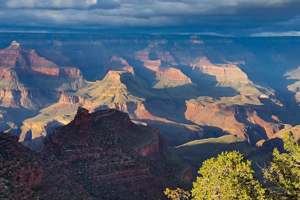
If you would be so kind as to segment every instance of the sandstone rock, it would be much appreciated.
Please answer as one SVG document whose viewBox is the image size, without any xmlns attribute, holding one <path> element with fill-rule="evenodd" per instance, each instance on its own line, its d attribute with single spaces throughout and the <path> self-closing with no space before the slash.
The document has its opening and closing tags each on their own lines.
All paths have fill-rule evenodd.
<svg viewBox="0 0 300 200">
<path fill-rule="evenodd" d="M 161 61 L 160 59 L 156 60 L 150 60 L 149 57 L 149 53 L 147 47 L 145 50 L 137 52 L 135 54 L 136 59 L 141 60 L 146 68 L 156 72 L 156 78 L 153 82 L 153 88 L 161 88 L 174 87 L 183 85 L 187 85 L 192 83 L 191 79 L 189 78 L 178 69 L 170 67 L 169 68 L 161 66 Z M 159 58 L 160 58 L 164 61 L 170 62 L 176 65 L 173 58 L 170 56 L 169 52 L 155 52 L 157 53 Z"/>
<path fill-rule="evenodd" d="M 198 102 L 193 100 L 189 101 L 186 101 L 187 109 L 185 113 L 185 118 L 194 122 L 199 125 L 202 125 L 221 128 L 220 129 L 225 132 L 222 134 L 232 134 L 244 139 L 253 144 L 262 139 L 266 139 L 271 138 L 274 134 L 280 130 L 280 126 L 275 122 L 267 122 L 258 116 L 255 110 L 248 106 L 243 106 L 235 105 L 227 106 L 223 104 L 218 104 L 217 101 L 211 102 L 208 100 Z"/>
<path fill-rule="evenodd" d="M 109 63 L 104 66 L 104 73 L 106 74 L 110 71 L 112 70 L 117 71 L 127 71 L 133 74 L 134 76 L 134 72 L 133 67 L 130 66 L 125 59 L 115 56 L 113 56 L 110 61 Z"/>
<path fill-rule="evenodd" d="M 54 156 L 61 161 L 59 166 L 64 170 L 69 172 L 70 176 L 85 188 L 89 188 L 89 192 L 95 195 L 95 197 L 101 197 L 106 194 L 99 188 L 103 188 L 105 184 L 107 190 L 115 191 L 111 195 L 115 195 L 127 199 L 138 198 L 142 197 L 148 199 L 155 197 L 161 197 L 165 182 L 172 180 L 179 183 L 175 175 L 182 170 L 182 177 L 186 182 L 190 181 L 188 174 L 190 169 L 182 166 L 178 168 L 173 165 L 172 169 L 175 176 L 166 177 L 162 174 L 164 170 L 171 170 L 171 168 L 167 169 L 164 163 L 167 162 L 169 153 L 165 141 L 160 135 L 157 129 L 153 130 L 133 124 L 128 115 L 116 110 L 101 110 L 90 114 L 85 108 L 79 108 L 75 117 L 74 121 L 64 127 L 56 129 L 45 141 L 43 145 L 43 153 L 48 156 Z M 91 188 L 90 184 L 97 184 L 98 188 Z M 157 175 L 165 177 L 163 182 Z"/>
<path fill-rule="evenodd" d="M 183 164 L 181 160 L 170 153 L 164 139 L 160 134 L 158 130 L 133 124 L 128 115 L 114 109 L 98 111 L 90 114 L 86 109 L 80 107 L 73 121 L 67 125 L 57 129 L 44 140 L 42 153 L 36 153 L 24 147 L 18 143 L 18 137 L 0 132 L 1 153 L 0 162 L 0 175 L 8 175 L 8 179 L 0 179 L 0 184 L 10 185 L 12 191 L 0 191 L 0 198 L 7 196 L 11 198 L 24 197 L 32 199 L 45 198 L 47 199 L 69 197 L 73 199 L 133 199 L 145 199 L 162 198 L 165 187 L 181 187 L 182 181 L 191 182 L 190 168 Z"/>
</svg>

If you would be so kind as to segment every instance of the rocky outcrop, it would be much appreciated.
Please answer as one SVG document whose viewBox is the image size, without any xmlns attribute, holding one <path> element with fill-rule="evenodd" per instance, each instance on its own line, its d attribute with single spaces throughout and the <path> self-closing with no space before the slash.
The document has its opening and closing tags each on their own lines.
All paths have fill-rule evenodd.
<svg viewBox="0 0 300 200">
<path fill-rule="evenodd" d="M 55 160 L 51 160 L 38 153 L 36 153 L 26 148 L 18 142 L 18 137 L 14 136 L 11 134 L 0 132 L 0 156 L 0 182 L 1 186 L 0 191 L 0 199 L 45 199 L 62 198 L 67 195 L 69 197 L 73 199 L 88 199 L 90 197 L 84 189 L 76 183 L 70 180 L 64 175 L 60 174 L 59 169 L 52 169 L 55 164 Z M 51 165 L 48 162 L 50 161 Z"/>
<path fill-rule="evenodd" d="M 22 107 L 30 109 L 37 109 L 45 106 L 56 100 L 58 91 L 71 90 L 75 90 L 84 86 L 85 82 L 79 69 L 70 67 L 63 67 L 61 68 L 52 62 L 40 56 L 33 50 L 27 50 L 22 48 L 19 43 L 13 41 L 9 47 L 0 51 L 0 102 L 2 107 L 13 107 L 15 108 Z M 48 95 L 51 93 L 56 93 L 55 95 Z"/>
<path fill-rule="evenodd" d="M 300 101 L 300 80 L 299 82 L 300 78 L 300 65 L 297 69 L 289 71 L 284 75 L 287 76 L 287 79 L 296 80 L 293 84 L 287 86 L 287 89 L 292 92 L 295 93 L 295 97 L 297 102 L 299 103 Z"/>
<path fill-rule="evenodd" d="M 163 67 L 161 66 L 162 64 L 160 59 L 156 60 L 150 60 L 149 57 L 149 53 L 146 48 L 145 50 L 136 52 L 134 57 L 138 60 L 141 60 L 146 68 L 155 72 L 156 72 L 156 78 L 152 84 L 153 84 L 153 88 L 158 88 L 175 87 L 177 86 L 191 84 L 192 82 L 190 78 L 189 78 L 178 69 L 170 67 Z M 164 61 L 171 62 L 175 65 L 173 57 L 170 56 L 169 52 L 156 52 L 158 56 L 158 58 L 160 58 Z"/>
<path fill-rule="evenodd" d="M 201 103 L 193 100 L 189 101 L 186 101 L 187 111 L 186 109 L 185 115 L 186 119 L 190 120 L 196 124 L 201 125 L 220 128 L 224 133 L 222 134 L 228 134 L 235 135 L 246 140 L 252 144 L 255 144 L 258 140 L 264 139 L 271 138 L 275 133 L 279 131 L 280 127 L 276 122 L 267 122 L 258 116 L 257 112 L 252 108 L 248 106 L 239 106 L 237 105 L 227 106 L 223 104 L 219 104 L 212 99 L 213 102 L 209 102 L 209 98 L 205 103 Z"/>
<path fill-rule="evenodd" d="M 0 50 L 0 67 L 8 67 L 12 68 L 17 67 L 15 68 L 34 67 L 42 67 L 40 66 L 47 67 L 58 67 L 53 62 L 46 60 L 46 59 L 39 56 L 37 54 L 34 50 L 26 50 L 21 48 L 20 44 L 15 41 L 13 41 L 9 47 L 3 50 Z"/>
<path fill-rule="evenodd" d="M 109 63 L 104 66 L 104 73 L 107 74 L 108 72 L 112 70 L 117 71 L 127 71 L 134 75 L 134 72 L 133 67 L 130 66 L 125 59 L 115 56 L 113 56 L 110 61 Z"/>
<path fill-rule="evenodd" d="M 181 187 L 182 181 L 191 182 L 190 168 L 181 162 L 183 161 L 169 152 L 164 138 L 160 135 L 158 130 L 133 124 L 128 115 L 115 109 L 98 111 L 90 114 L 86 109 L 80 107 L 73 121 L 67 125 L 57 129 L 44 140 L 42 153 L 36 153 L 24 147 L 18 142 L 18 138 L 10 134 L 0 133 L 1 152 L 0 161 L 0 184 L 7 186 L 0 189 L 0 198 L 10 197 L 10 199 L 19 198 L 44 199 L 63 198 L 67 196 L 73 199 L 144 199 L 163 198 L 163 190 L 167 187 Z"/>
<path fill-rule="evenodd" d="M 81 78 L 82 78 L 82 75 L 80 70 L 76 68 L 68 67 L 63 68 L 53 67 L 29 67 L 31 68 L 23 69 L 16 69 L 17 74 L 19 74 L 22 76 L 28 76 L 41 75 L 61 77 Z"/>
<path fill-rule="evenodd" d="M 285 124 L 283 128 L 279 131 L 266 140 L 262 140 L 257 142 L 256 145 L 257 146 L 259 151 L 265 153 L 265 154 L 272 153 L 274 148 L 276 148 L 281 152 L 285 152 L 283 145 L 283 140 L 287 133 L 290 132 L 296 141 L 300 142 L 300 125 L 299 125 L 292 127 L 291 125 Z"/>
<path fill-rule="evenodd" d="M 128 115 L 116 110 L 102 110 L 90 114 L 85 108 L 79 108 L 75 117 L 74 121 L 63 127 L 56 129 L 53 134 L 46 138 L 43 144 L 43 154 L 50 156 L 55 156 L 59 161 L 58 165 L 65 171 L 68 171 L 70 176 L 85 188 L 89 188 L 89 192 L 99 198 L 108 195 L 105 192 L 114 190 L 110 197 L 116 196 L 122 197 L 122 199 L 142 198 L 151 199 L 154 197 L 161 197 L 164 183 L 170 180 L 176 181 L 176 175 L 172 177 L 165 177 L 163 182 L 156 176 L 159 174 L 163 176 L 164 170 L 168 170 L 164 164 L 160 164 L 168 161 L 168 149 L 164 140 L 160 135 L 157 129 L 151 130 L 150 128 L 138 126 L 132 123 Z M 176 169 L 184 170 L 176 172 L 178 176 L 184 171 L 183 176 L 185 181 L 189 181 L 187 177 L 189 169 L 182 166 Z M 96 188 L 90 187 L 91 184 L 99 186 Z"/>
<path fill-rule="evenodd" d="M 238 79 L 242 80 L 244 79 L 248 79 L 247 75 L 237 66 L 236 65 L 228 64 L 224 65 L 224 64 L 217 66 L 218 65 L 214 65 L 205 57 L 201 58 L 200 58 L 199 62 L 193 63 L 190 64 L 194 71 L 205 74 L 217 77 L 218 78 Z"/>
<path fill-rule="evenodd" d="M 174 81 L 174 85 L 178 86 L 179 85 L 191 84 L 192 82 L 190 78 L 189 78 L 185 75 L 178 69 L 172 68 L 161 68 L 156 71 L 157 78 L 158 77 L 163 78 L 168 78 L 170 82 L 171 81 Z"/>
</svg>

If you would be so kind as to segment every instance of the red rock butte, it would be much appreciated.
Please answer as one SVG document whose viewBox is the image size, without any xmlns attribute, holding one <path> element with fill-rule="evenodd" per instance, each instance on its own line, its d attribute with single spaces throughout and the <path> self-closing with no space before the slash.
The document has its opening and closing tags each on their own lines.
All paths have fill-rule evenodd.
<svg viewBox="0 0 300 200">
<path fill-rule="evenodd" d="M 156 128 L 151 128 L 134 124 L 127 114 L 114 109 L 101 110 L 90 114 L 86 109 L 79 107 L 74 120 L 65 126 L 55 129 L 51 135 L 44 139 L 42 153 L 36 153 L 24 147 L 18 142 L 18 138 L 6 133 L 0 133 L 1 153 L 10 157 L 1 157 L 1 175 L 6 174 L 6 179 L 2 179 L 3 184 L 11 184 L 13 194 L 3 190 L 1 194 L 12 198 L 19 197 L 24 197 L 32 199 L 50 197 L 62 198 L 66 195 L 75 199 L 144 199 L 163 198 L 163 190 L 167 187 L 176 187 L 181 185 L 185 182 L 191 182 L 191 169 L 180 159 L 170 153 L 164 139 Z M 24 184 L 22 191 L 18 190 L 20 184 Z M 7 170 L 14 172 L 7 175 Z"/>
</svg>

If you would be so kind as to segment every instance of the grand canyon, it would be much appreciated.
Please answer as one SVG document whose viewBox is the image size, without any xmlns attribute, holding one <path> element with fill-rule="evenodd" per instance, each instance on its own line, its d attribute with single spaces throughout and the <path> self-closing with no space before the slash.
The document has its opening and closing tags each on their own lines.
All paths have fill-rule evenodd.
<svg viewBox="0 0 300 200">
<path fill-rule="evenodd" d="M 225 150 L 239 150 L 248 158 L 260 163 L 275 147 L 282 148 L 283 134 L 290 130 L 298 141 L 300 134 L 300 60 L 298 55 L 300 38 L 282 37 L 231 37 L 192 35 L 166 35 L 84 34 L 0 33 L 0 128 L 1 158 L 0 167 L 1 197 L 13 199 L 23 198 L 32 199 L 51 199 L 69 197 L 73 199 L 164 199 L 163 190 L 168 187 L 177 187 L 190 188 L 198 170 L 204 160 Z"/>
</svg>

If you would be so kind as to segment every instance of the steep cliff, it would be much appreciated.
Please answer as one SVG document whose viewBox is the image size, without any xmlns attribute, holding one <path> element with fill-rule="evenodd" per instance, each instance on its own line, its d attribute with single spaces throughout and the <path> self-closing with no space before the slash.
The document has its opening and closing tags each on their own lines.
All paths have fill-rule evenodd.
<svg viewBox="0 0 300 200">
<path fill-rule="evenodd" d="M 184 182 L 191 182 L 191 172 L 189 167 L 182 163 L 181 159 L 170 153 L 164 139 L 156 129 L 136 125 L 132 123 L 128 115 L 115 109 L 98 111 L 90 114 L 85 108 L 78 108 L 75 118 L 71 123 L 55 130 L 44 140 L 42 153 L 35 153 L 18 143 L 18 138 L 10 134 L 0 133 L 1 150 L 0 169 L 0 180 L 2 184 L 8 186 L 7 190 L 2 188 L 0 198 L 8 197 L 12 198 L 49 199 L 69 198 L 76 199 L 142 199 L 164 198 L 163 190 L 167 187 L 180 187 Z"/>
<path fill-rule="evenodd" d="M 248 77 L 245 72 L 243 72 L 239 66 L 234 63 L 222 64 L 215 64 L 211 63 L 207 57 L 200 57 L 189 63 L 189 64 L 192 69 L 190 73 L 190 77 L 192 77 L 198 85 L 204 87 L 204 95 L 215 96 L 230 96 L 235 95 L 254 96 L 262 98 L 267 98 L 272 95 L 274 95 L 274 91 L 270 88 L 261 86 L 253 83 Z"/>
<path fill-rule="evenodd" d="M 55 156 L 60 162 L 60 168 L 85 188 L 97 198 L 109 195 L 123 199 L 138 199 L 142 197 L 148 199 L 158 198 L 162 196 L 162 189 L 166 183 L 171 183 L 171 180 L 178 183 L 182 173 L 185 169 L 184 165 L 175 166 L 176 160 L 171 168 L 166 167 L 166 164 L 172 162 L 169 157 L 168 149 L 164 140 L 156 129 L 152 130 L 146 127 L 138 126 L 132 123 L 128 115 L 116 110 L 104 110 L 95 112 L 90 114 L 87 109 L 79 108 L 74 120 L 66 126 L 56 129 L 53 134 L 46 138 L 43 144 L 43 153 L 48 156 Z M 92 187 L 96 185 L 99 187 Z"/>
<path fill-rule="evenodd" d="M 70 67 L 59 67 L 54 63 L 40 56 L 33 50 L 24 49 L 15 40 L 9 47 L 0 51 L 0 98 L 1 106 L 8 107 L 23 107 L 31 109 L 37 109 L 49 105 L 52 99 L 56 99 L 60 92 L 60 91 L 71 90 L 76 90 L 84 86 L 85 82 L 79 69 Z"/>
<path fill-rule="evenodd" d="M 178 69 L 170 67 L 166 67 L 162 66 L 162 61 L 172 62 L 175 66 L 176 64 L 174 60 L 169 53 L 170 52 L 160 51 L 154 51 L 157 55 L 158 60 L 151 60 L 149 57 L 150 52 L 153 51 L 153 47 L 150 46 L 142 51 L 139 51 L 135 53 L 135 58 L 138 60 L 142 61 L 144 65 L 144 67 L 156 73 L 156 77 L 153 81 L 152 84 L 153 88 L 164 88 L 173 87 L 192 84 L 192 83 L 191 79 L 184 74 Z"/>
<path fill-rule="evenodd" d="M 258 141 L 262 139 L 266 139 L 271 138 L 274 134 L 280 130 L 281 125 L 276 120 L 272 119 L 268 122 L 263 119 L 259 117 L 256 110 L 260 111 L 267 113 L 266 108 L 262 107 L 258 107 L 262 105 L 251 98 L 246 99 L 242 96 L 234 100 L 232 105 L 229 98 L 216 99 L 208 97 L 202 97 L 195 100 L 186 101 L 187 111 L 186 109 L 185 115 L 186 119 L 190 120 L 195 123 L 199 125 L 211 127 L 215 127 L 219 128 L 224 132 L 220 134 L 229 134 L 237 136 L 246 140 L 250 143 L 254 145 Z"/>
<path fill-rule="evenodd" d="M 108 72 L 112 70 L 115 71 L 127 71 L 133 74 L 134 76 L 134 72 L 133 67 L 130 66 L 126 60 L 117 56 L 113 56 L 110 61 L 110 62 L 105 65 L 104 68 L 104 73 L 107 74 Z"/>
<path fill-rule="evenodd" d="M 260 41 L 254 38 L 246 38 L 242 40 L 232 38 L 193 36 L 141 35 L 83 35 L 45 34 L 1 34 L 1 47 L 15 39 L 21 43 L 13 42 L 10 47 L 1 50 L 0 59 L 0 109 L 5 112 L 0 120 L 1 131 L 13 131 L 25 145 L 33 148 L 56 128 L 71 122 L 79 105 L 88 108 L 90 112 L 101 109 L 113 108 L 127 112 L 136 124 L 145 124 L 158 127 L 170 146 L 178 145 L 192 140 L 227 134 L 239 135 L 252 143 L 257 140 L 269 138 L 283 123 L 296 125 L 299 120 L 298 104 L 286 87 L 298 95 L 297 76 L 298 57 L 289 57 L 291 51 L 283 52 L 278 48 L 279 40 L 268 39 L 273 42 Z M 274 54 L 263 49 L 251 49 L 254 41 L 273 47 Z M 282 76 L 289 69 L 288 80 Z M 202 98 L 210 99 L 211 103 L 205 103 Z M 274 88 L 274 82 L 281 87 Z M 88 80 L 93 82 L 85 82 L 84 77 Z"/>
<path fill-rule="evenodd" d="M 74 91 L 86 85 L 86 82 L 83 77 L 81 72 L 78 68 L 59 66 L 43 57 L 39 56 L 35 50 L 30 50 L 23 48 L 20 44 L 15 41 L 13 41 L 10 46 L 4 49 L 0 50 L 0 106 L 5 107 L 5 111 L 9 115 L 15 115 L 16 110 L 19 109 L 19 115 L 8 121 L 6 123 L 14 124 L 13 133 L 19 136 L 21 133 L 21 140 L 30 139 L 30 137 L 24 135 L 24 131 L 29 133 L 26 135 L 44 135 L 45 131 L 43 127 L 29 123 L 26 124 L 34 131 L 28 131 L 28 127 L 22 130 L 20 126 L 25 119 L 33 117 L 39 109 L 46 107 L 57 101 L 61 93 L 65 91 Z M 10 127 L 5 128 L 4 125 L 2 131 L 12 131 Z"/>
</svg>

